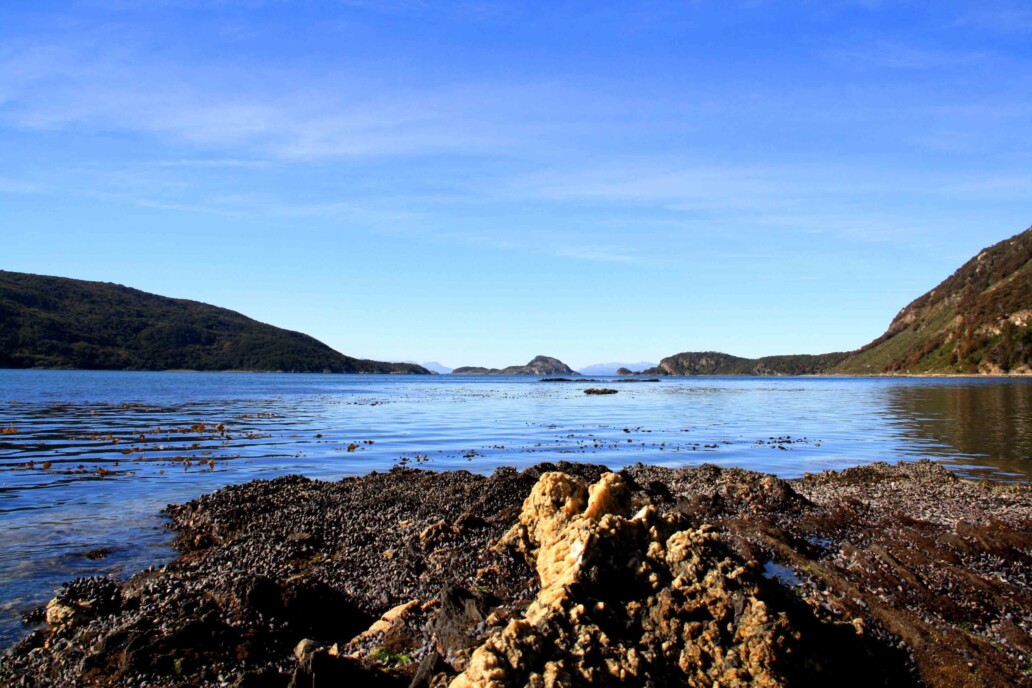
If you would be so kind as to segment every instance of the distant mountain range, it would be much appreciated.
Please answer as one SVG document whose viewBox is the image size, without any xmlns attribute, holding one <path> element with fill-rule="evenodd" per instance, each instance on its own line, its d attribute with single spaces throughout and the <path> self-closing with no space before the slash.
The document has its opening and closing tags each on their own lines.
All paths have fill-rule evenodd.
<svg viewBox="0 0 1032 688">
<path fill-rule="evenodd" d="M 938 374 L 1032 374 L 1032 227 L 1025 231 L 982 251 L 935 288 L 907 305 L 894 319 L 885 334 L 857 351 L 816 355 L 771 356 L 758 359 L 747 359 L 717 352 L 687 352 L 664 358 L 659 365 L 641 372 L 651 375 Z"/>
<path fill-rule="evenodd" d="M 345 356 L 310 336 L 261 323 L 233 311 L 190 300 L 169 298 L 114 284 L 4 271 L 0 271 L 0 368 L 67 368 L 121 370 L 159 370 L 182 369 L 209 371 L 229 370 L 302 372 L 430 374 L 420 365 L 372 361 Z"/>
<path fill-rule="evenodd" d="M 579 369 L 580 373 L 587 376 L 608 376 L 617 375 L 620 369 L 624 369 L 630 371 L 642 371 L 656 366 L 656 364 L 651 362 L 623 363 L 625 362 L 614 362 L 612 363 L 603 363 L 595 364 Z"/>
<path fill-rule="evenodd" d="M 452 369 L 438 362 L 417 363 L 414 361 L 409 360 L 404 362 L 406 363 L 415 364 L 425 368 L 433 374 L 448 374 L 452 372 Z"/>
<path fill-rule="evenodd" d="M 580 375 L 558 359 L 545 356 L 536 356 L 528 364 L 521 366 L 511 366 L 501 369 L 488 368 L 471 366 L 460 367 L 453 370 L 451 374 L 460 375 L 528 375 L 551 376 L 573 376 Z"/>
</svg>

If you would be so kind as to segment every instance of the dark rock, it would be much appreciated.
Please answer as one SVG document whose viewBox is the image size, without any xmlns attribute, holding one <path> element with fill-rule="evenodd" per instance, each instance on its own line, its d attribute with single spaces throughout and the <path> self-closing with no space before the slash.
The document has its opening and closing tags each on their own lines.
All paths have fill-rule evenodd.
<svg viewBox="0 0 1032 688">
<path fill-rule="evenodd" d="M 233 587 L 231 599 L 241 615 L 254 614 L 271 615 L 283 611 L 284 606 L 283 595 L 284 591 L 278 584 L 269 577 L 259 575 L 243 577 L 237 580 Z"/>
<path fill-rule="evenodd" d="M 242 674 L 233 685 L 233 688 L 286 688 L 291 680 L 291 676 L 282 673 L 272 668 L 267 668 L 257 671 L 248 671 Z"/>
<path fill-rule="evenodd" d="M 440 607 L 432 628 L 432 633 L 439 653 L 446 655 L 451 651 L 466 649 L 472 647 L 478 634 L 477 627 L 483 623 L 492 609 L 500 603 L 499 599 L 488 593 L 480 592 L 473 592 L 449 583 L 442 588 L 440 596 Z"/>
<path fill-rule="evenodd" d="M 601 380 L 592 378 L 581 378 L 577 379 L 558 377 L 553 378 L 543 378 L 539 380 L 539 382 L 546 383 L 571 383 L 575 382 L 584 383 L 594 383 L 601 382 Z"/>
<path fill-rule="evenodd" d="M 284 588 L 282 596 L 283 618 L 300 635 L 322 639 L 331 642 L 342 639 L 349 639 L 369 626 L 373 619 L 372 615 L 362 612 L 347 595 L 317 579 L 308 576 L 288 583 Z"/>
<path fill-rule="evenodd" d="M 451 674 L 451 667 L 444 661 L 439 653 L 431 651 L 422 659 L 408 688 L 430 688 L 432 680 L 441 674 Z"/>
<path fill-rule="evenodd" d="M 46 606 L 39 606 L 21 615 L 21 623 L 24 625 L 34 625 L 43 623 L 46 619 Z"/>
<path fill-rule="evenodd" d="M 465 513 L 457 519 L 453 525 L 453 531 L 460 532 L 470 529 L 478 529 L 487 527 L 489 524 L 485 519 L 470 513 Z"/>
<path fill-rule="evenodd" d="M 298 664 L 287 688 L 341 688 L 367 686 L 373 688 L 406 685 L 397 678 L 383 672 L 365 667 L 357 661 L 350 658 L 331 655 L 326 649 L 320 649 L 306 655 Z"/>
</svg>

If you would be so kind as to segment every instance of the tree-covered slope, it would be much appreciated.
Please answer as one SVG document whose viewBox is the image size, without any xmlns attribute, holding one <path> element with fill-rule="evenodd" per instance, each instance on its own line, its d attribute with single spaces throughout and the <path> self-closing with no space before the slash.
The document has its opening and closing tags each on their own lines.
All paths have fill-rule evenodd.
<svg viewBox="0 0 1032 688">
<path fill-rule="evenodd" d="M 836 373 L 869 374 L 892 373 L 981 373 L 1032 372 L 1032 232 L 1032 228 L 982 251 L 934 289 L 910 303 L 894 319 L 885 334 L 861 349 L 835 368 Z"/>
<path fill-rule="evenodd" d="M 124 370 L 166 370 L 170 369 L 361 373 L 428 373 L 422 366 L 363 360 L 345 356 L 310 336 L 261 323 L 233 311 L 193 301 L 163 297 L 119 285 L 5 271 L 0 271 L 0 368 L 70 368 Z"/>
<path fill-rule="evenodd" d="M 658 366 L 641 372 L 651 375 L 795 375 L 818 374 L 967 374 L 1032 373 L 1032 232 L 1032 228 L 982 251 L 934 289 L 910 303 L 896 317 L 885 334 L 855 352 L 814 355 L 790 355 L 748 359 L 717 352 L 684 352 L 663 359 Z"/>
<path fill-rule="evenodd" d="M 850 354 L 844 353 L 836 353 L 816 355 L 783 355 L 771 356 L 755 359 L 744 358 L 718 352 L 685 352 L 662 359 L 658 366 L 642 371 L 645 375 L 678 375 L 682 376 L 703 375 L 810 375 L 827 373 L 846 358 Z"/>
</svg>

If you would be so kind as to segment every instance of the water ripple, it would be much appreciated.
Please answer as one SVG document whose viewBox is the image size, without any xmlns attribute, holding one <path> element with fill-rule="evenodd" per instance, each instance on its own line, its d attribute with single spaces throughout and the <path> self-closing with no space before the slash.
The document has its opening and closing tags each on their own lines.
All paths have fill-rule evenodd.
<svg viewBox="0 0 1032 688">
<path fill-rule="evenodd" d="M 158 512 L 167 503 L 184 501 L 227 484 L 297 472 L 326 480 L 404 465 L 489 472 L 500 466 L 567 460 L 603 463 L 614 468 L 641 462 L 680 467 L 707 463 L 741 466 L 789 477 L 878 460 L 937 458 L 964 475 L 1026 480 L 1032 473 L 1032 386 L 1027 381 L 787 378 L 689 378 L 620 386 L 619 395 L 588 397 L 579 383 L 549 384 L 526 378 L 508 378 L 166 373 L 115 373 L 72 371 L 0 371 L 0 442 L 0 646 L 21 635 L 16 614 L 47 599 L 60 582 L 79 575 L 126 574 L 172 556 Z M 106 549 L 103 560 L 86 558 L 87 551 Z"/>
</svg>

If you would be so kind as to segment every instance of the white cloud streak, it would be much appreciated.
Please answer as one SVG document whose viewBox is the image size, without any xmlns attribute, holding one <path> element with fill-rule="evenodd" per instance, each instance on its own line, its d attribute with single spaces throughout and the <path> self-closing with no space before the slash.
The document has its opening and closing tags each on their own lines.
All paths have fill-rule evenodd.
<svg viewBox="0 0 1032 688">
<path fill-rule="evenodd" d="M 986 52 L 929 48 L 905 43 L 882 40 L 865 46 L 835 47 L 823 51 L 823 56 L 837 64 L 853 68 L 865 68 L 921 71 L 981 66 L 998 57 Z"/>
<path fill-rule="evenodd" d="M 636 264 L 644 262 L 639 247 L 629 246 L 625 243 L 611 243 L 599 242 L 590 236 L 577 238 L 571 236 L 567 230 L 539 230 L 507 231 L 502 235 L 496 230 L 458 232 L 452 231 L 426 233 L 423 238 L 459 243 L 505 251 L 599 263 Z"/>
<path fill-rule="evenodd" d="M 471 83 L 432 87 L 383 88 L 373 79 L 346 73 L 318 79 L 301 80 L 288 71 L 268 70 L 262 74 L 245 74 L 236 69 L 211 67 L 198 71 L 188 66 L 149 62 L 139 53 L 106 54 L 90 46 L 16 48 L 10 45 L 0 53 L 0 122 L 17 129 L 43 131 L 70 130 L 139 132 L 210 150 L 246 151 L 283 160 L 305 160 L 357 156 L 418 155 L 440 153 L 478 154 L 514 148 L 531 133 L 534 117 L 520 117 L 521 110 L 549 100 L 549 85 Z"/>
</svg>

